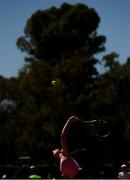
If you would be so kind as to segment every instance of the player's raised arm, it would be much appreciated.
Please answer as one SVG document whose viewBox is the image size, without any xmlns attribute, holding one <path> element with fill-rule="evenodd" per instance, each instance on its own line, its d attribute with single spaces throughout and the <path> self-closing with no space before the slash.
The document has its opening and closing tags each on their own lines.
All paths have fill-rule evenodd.
<svg viewBox="0 0 130 180">
<path fill-rule="evenodd" d="M 77 117 L 75 116 L 71 116 L 67 121 L 64 126 L 61 133 L 61 142 L 62 148 L 64 153 L 68 153 L 69 150 L 67 137 L 68 133 L 68 130 L 71 125 L 76 121 L 77 121 Z"/>
</svg>

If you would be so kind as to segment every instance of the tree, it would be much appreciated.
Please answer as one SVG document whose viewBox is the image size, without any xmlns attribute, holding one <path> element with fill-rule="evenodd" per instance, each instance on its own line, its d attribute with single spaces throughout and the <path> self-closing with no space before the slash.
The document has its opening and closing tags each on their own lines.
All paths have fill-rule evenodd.
<svg viewBox="0 0 130 180">
<path fill-rule="evenodd" d="M 53 7 L 46 10 L 39 10 L 32 15 L 28 20 L 25 27 L 23 37 L 18 38 L 17 45 L 21 50 L 27 52 L 27 56 L 25 59 L 26 64 L 21 70 L 19 74 L 19 85 L 24 93 L 25 98 L 22 99 L 23 103 L 24 112 L 29 113 L 33 103 L 35 108 L 31 112 L 40 114 L 42 120 L 41 125 L 41 135 L 44 128 L 44 137 L 46 137 L 45 133 L 47 133 L 44 127 L 48 128 L 51 127 L 53 134 L 49 134 L 49 139 L 52 139 L 52 147 L 55 142 L 65 121 L 70 115 L 74 114 L 88 118 L 91 116 L 89 112 L 89 106 L 87 100 L 87 95 L 91 92 L 91 88 L 98 74 L 97 70 L 95 66 L 99 60 L 95 58 L 95 54 L 99 53 L 105 50 L 104 44 L 106 39 L 105 36 L 99 35 L 97 34 L 97 30 L 100 20 L 100 18 L 97 13 L 93 8 L 89 8 L 87 5 L 81 4 L 71 5 L 67 3 L 63 3 L 60 8 Z M 52 80 L 56 80 L 56 85 L 52 87 L 51 82 Z M 38 117 L 34 115 L 34 121 L 38 122 Z M 46 144 L 49 143 L 47 140 Z"/>
<path fill-rule="evenodd" d="M 113 71 L 111 70 L 116 70 L 117 69 L 118 71 L 120 64 L 118 61 L 119 56 L 116 52 L 112 52 L 112 53 L 105 55 L 102 60 L 104 63 L 104 67 L 108 68 L 108 70 Z"/>
<path fill-rule="evenodd" d="M 84 52 L 90 57 L 96 53 L 100 52 L 104 50 L 105 37 L 97 35 L 96 29 L 97 29 L 100 21 L 99 17 L 95 10 L 83 4 L 72 5 L 65 3 L 58 9 L 54 7 L 43 11 L 40 10 L 33 14 L 30 19 L 28 19 L 27 23 L 24 30 L 25 36 L 18 38 L 17 45 L 22 51 L 26 51 L 29 55 L 34 57 L 39 60 L 48 59 L 49 63 L 56 65 L 58 61 L 64 57 L 73 55 L 76 52 Z"/>
<path fill-rule="evenodd" d="M 104 50 L 105 36 L 97 35 L 97 30 L 100 20 L 100 18 L 94 9 L 87 6 L 83 4 L 69 5 L 71 4 L 63 3 L 60 8 L 53 7 L 49 9 L 42 11 L 38 11 L 31 16 L 28 20 L 24 30 L 25 36 L 18 38 L 17 45 L 22 51 L 26 51 L 28 53 L 28 57 L 25 58 L 26 64 L 21 73 L 27 73 L 31 70 L 30 74 L 34 75 L 33 68 L 35 73 L 35 66 L 50 66 L 48 77 L 48 86 L 51 80 L 55 79 L 60 82 L 60 87 L 64 86 L 63 90 L 68 92 L 69 101 L 77 99 L 77 110 L 81 104 L 84 104 L 84 112 L 86 107 L 85 102 L 83 99 L 86 95 L 81 95 L 81 90 L 83 93 L 88 93 L 88 87 L 92 84 L 94 80 L 97 75 L 97 71 L 95 66 L 98 62 L 94 55 Z M 40 73 L 36 80 L 43 82 L 44 74 L 40 81 Z M 42 91 L 39 91 L 40 85 L 38 87 L 39 97 Z M 73 107 L 74 105 L 72 102 L 71 105 L 67 107 Z M 33 75 L 32 79 L 36 79 Z M 65 91 L 60 94 L 66 93 Z M 87 87 L 85 86 L 87 81 Z M 47 88 L 46 92 L 49 90 Z M 38 98 L 41 100 L 43 98 Z"/>
</svg>

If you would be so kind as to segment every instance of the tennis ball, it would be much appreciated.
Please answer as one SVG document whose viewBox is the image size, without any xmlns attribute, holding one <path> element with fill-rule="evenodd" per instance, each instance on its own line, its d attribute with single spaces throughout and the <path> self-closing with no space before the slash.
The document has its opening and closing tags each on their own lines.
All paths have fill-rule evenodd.
<svg viewBox="0 0 130 180">
<path fill-rule="evenodd" d="M 53 87 L 54 86 L 56 85 L 56 81 L 54 79 L 52 82 Z"/>
</svg>

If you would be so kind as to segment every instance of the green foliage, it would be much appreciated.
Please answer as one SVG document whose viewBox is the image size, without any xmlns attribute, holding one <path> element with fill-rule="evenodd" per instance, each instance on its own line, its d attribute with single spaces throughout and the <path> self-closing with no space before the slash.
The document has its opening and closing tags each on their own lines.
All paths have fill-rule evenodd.
<svg viewBox="0 0 130 180">
<path fill-rule="evenodd" d="M 120 65 L 117 58 L 120 56 L 116 53 L 114 52 L 113 52 L 109 54 L 104 56 L 103 58 L 104 64 L 104 66 L 109 68 L 109 70 L 116 70 L 117 69 L 118 71 L 119 67 L 117 66 L 121 66 Z"/>
<path fill-rule="evenodd" d="M 65 3 L 59 8 L 60 9 L 53 7 L 47 10 L 41 11 L 40 10 L 33 14 L 30 19 L 28 19 L 25 29 L 25 37 L 20 37 L 17 41 L 17 46 L 23 51 L 25 51 L 32 56 L 36 57 L 38 59 L 48 59 L 51 64 L 55 64 L 54 60 L 58 60 L 62 57 L 71 56 L 75 51 L 79 51 L 83 50 L 87 53 L 88 57 L 105 49 L 103 45 L 105 41 L 105 36 L 97 36 L 96 30 L 100 21 L 100 19 L 98 15 L 94 9 L 90 9 L 89 7 L 82 4 L 72 5 Z"/>
</svg>

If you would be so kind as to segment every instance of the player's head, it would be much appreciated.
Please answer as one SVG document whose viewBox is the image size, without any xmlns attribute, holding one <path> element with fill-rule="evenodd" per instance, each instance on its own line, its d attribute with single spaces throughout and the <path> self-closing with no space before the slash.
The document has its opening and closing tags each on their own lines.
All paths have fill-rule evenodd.
<svg viewBox="0 0 130 180">
<path fill-rule="evenodd" d="M 58 160 L 60 158 L 59 154 L 60 155 L 61 152 L 62 154 L 62 150 L 59 148 L 55 149 L 52 151 L 52 152 L 55 158 L 56 157 Z"/>
<path fill-rule="evenodd" d="M 122 164 L 121 167 L 122 171 L 127 171 L 127 165 L 126 164 Z"/>
</svg>

